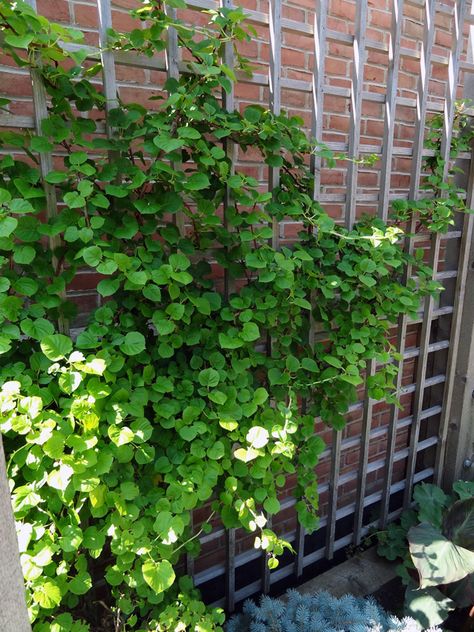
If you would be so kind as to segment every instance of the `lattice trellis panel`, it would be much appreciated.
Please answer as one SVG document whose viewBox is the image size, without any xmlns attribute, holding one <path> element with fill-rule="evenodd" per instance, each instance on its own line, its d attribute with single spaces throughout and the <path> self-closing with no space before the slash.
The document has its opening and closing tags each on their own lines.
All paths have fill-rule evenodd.
<svg viewBox="0 0 474 632">
<path fill-rule="evenodd" d="M 312 160 L 315 199 L 328 206 L 336 219 L 350 228 L 362 212 L 370 211 L 386 221 L 393 199 L 419 199 L 423 158 L 434 153 L 424 148 L 427 117 L 443 113 L 442 154 L 448 164 L 455 103 L 461 94 L 462 73 L 474 71 L 474 65 L 466 59 L 467 29 L 474 21 L 466 0 L 452 2 L 388 0 L 382 3 L 344 0 L 248 0 L 248 16 L 257 29 L 254 54 L 259 65 L 252 78 L 240 75 L 235 91 L 225 97 L 225 106 L 231 110 L 248 102 L 267 103 L 275 114 L 286 108 L 304 115 L 311 134 L 337 152 L 346 152 L 350 160 L 336 174 L 339 178 L 333 183 L 321 158 Z M 296 525 L 291 494 L 283 498 L 281 515 L 274 519 L 274 527 L 291 541 L 298 553 L 271 573 L 247 536 L 234 530 L 225 531 L 217 526 L 212 533 L 201 538 L 204 554 L 197 560 L 186 559 L 187 571 L 214 601 L 232 611 L 238 601 L 260 591 L 267 592 L 292 576 L 298 579 L 316 562 L 331 558 L 346 546 L 359 543 L 372 527 L 382 527 L 409 504 L 414 484 L 425 479 L 441 482 L 457 352 L 473 223 L 470 215 L 446 235 L 416 235 L 405 243 L 409 252 L 421 245 L 428 250 L 434 278 L 447 285 L 439 305 L 429 296 L 417 321 L 402 317 L 392 337 L 401 356 L 397 386 L 403 402 L 402 410 L 369 399 L 361 388 L 359 401 L 351 407 L 346 431 L 329 431 L 316 424 L 328 444 L 319 468 L 322 509 L 321 530 L 311 537 Z M 88 28 L 91 44 L 87 47 L 89 59 L 101 59 L 103 66 L 103 89 L 109 108 L 116 105 L 118 95 L 133 89 L 143 97 L 161 90 L 163 77 L 176 77 L 187 65 L 180 57 L 176 36 L 171 32 L 165 55 L 152 58 L 105 50 L 108 27 L 120 25 L 132 3 L 127 0 L 63 0 L 70 20 L 86 7 L 98 21 Z M 8 113 L 0 113 L 0 126 L 37 129 L 47 114 L 47 97 L 39 75 L 33 74 L 31 95 L 21 96 Z M 270 188 L 278 184 L 279 172 L 275 167 L 268 172 L 228 144 L 224 147 L 235 160 L 236 167 L 251 170 Z M 273 245 L 290 241 L 298 230 L 290 221 L 273 225 Z M 187 19 L 194 20 L 193 9 L 214 9 L 219 5 L 213 0 L 190 0 Z M 377 153 L 378 161 L 371 170 L 358 166 L 359 157 Z M 56 213 L 57 203 L 53 186 L 48 188 L 48 214 Z M 41 154 L 41 169 L 46 174 L 55 160 L 53 155 Z M 232 48 L 226 47 L 226 64 L 232 66 Z M 287 61 L 295 51 L 305 63 Z M 456 253 L 447 258 L 457 265 L 446 267 L 446 252 Z M 467 165 L 471 154 L 461 154 L 462 165 Z M 11 97 L 16 92 L 14 84 L 4 91 Z M 228 279 L 224 279 L 226 293 L 233 291 Z M 376 70 L 382 72 L 382 81 L 375 81 Z M 232 7 L 232 0 L 222 0 L 222 6 Z M 87 297 L 95 296 L 93 286 L 86 291 Z M 367 370 L 372 375 L 377 368 L 373 362 Z M 380 23 L 378 12 L 387 19 L 387 24 Z M 76 289 L 79 302 L 86 294 Z M 3 66 L 0 71 L 11 73 L 13 69 Z M 177 224 L 184 230 L 182 217 Z"/>
</svg>

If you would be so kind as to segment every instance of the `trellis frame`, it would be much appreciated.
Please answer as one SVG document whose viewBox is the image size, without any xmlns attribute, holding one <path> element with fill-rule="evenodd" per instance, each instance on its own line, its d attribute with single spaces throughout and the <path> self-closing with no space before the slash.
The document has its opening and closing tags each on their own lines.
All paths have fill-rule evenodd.
<svg viewBox="0 0 474 632">
<path fill-rule="evenodd" d="M 460 61 L 463 21 L 474 24 L 473 15 L 467 16 L 466 0 L 455 1 L 455 25 L 452 48 L 447 58 L 433 54 L 436 11 L 449 15 L 449 7 L 434 0 L 394 0 L 389 46 L 366 37 L 368 2 L 360 0 L 354 36 L 332 31 L 327 24 L 328 0 L 315 0 L 315 24 L 300 23 L 282 16 L 282 0 L 270 0 L 270 12 L 247 11 L 251 23 L 269 28 L 270 62 L 268 75 L 256 74 L 251 78 L 238 74 L 239 81 L 269 88 L 271 109 L 278 115 L 281 107 L 281 90 L 290 89 L 311 95 L 313 112 L 312 133 L 318 141 L 322 139 L 325 94 L 345 97 L 351 101 L 351 122 L 348 143 L 327 143 L 334 151 L 345 151 L 351 159 L 347 172 L 347 195 L 321 192 L 321 160 L 317 156 L 311 162 L 315 198 L 322 202 L 343 203 L 346 210 L 344 221 L 349 228 L 354 224 L 358 204 L 376 203 L 380 217 L 386 220 L 390 201 L 408 196 L 390 192 L 391 165 L 394 156 L 412 157 L 412 167 L 409 199 L 418 199 L 423 157 L 434 154 L 423 147 L 426 114 L 444 112 L 447 124 L 443 132 L 442 154 L 448 158 L 459 69 L 474 73 L 474 63 Z M 299 578 L 307 567 L 352 543 L 358 544 L 372 526 L 383 526 L 401 510 L 390 511 L 390 499 L 397 493 L 404 493 L 404 506 L 409 504 L 412 488 L 416 482 L 433 478 L 442 483 L 446 453 L 455 456 L 455 465 L 447 467 L 449 481 L 459 475 L 463 456 L 460 446 L 470 419 L 467 409 L 465 388 L 461 410 L 456 395 L 459 391 L 456 363 L 462 333 L 474 337 L 467 318 L 474 318 L 474 307 L 465 302 L 467 279 L 472 278 L 469 262 L 474 255 L 472 244 L 473 219 L 466 216 L 462 230 L 454 230 L 444 236 L 432 236 L 431 261 L 436 279 L 458 276 L 454 304 L 438 307 L 429 296 L 417 322 L 421 323 L 421 342 L 417 349 L 406 349 L 407 327 L 413 322 L 403 316 L 399 322 L 397 346 L 401 354 L 397 386 L 400 393 L 414 393 L 414 413 L 400 420 L 397 408 L 392 407 L 388 427 L 372 429 L 371 420 L 374 402 L 367 398 L 351 407 L 351 413 L 362 409 L 362 434 L 357 437 L 344 437 L 343 432 L 334 432 L 332 445 L 324 454 L 332 460 L 330 482 L 320 486 L 320 491 L 329 494 L 328 512 L 320 522 L 326 529 L 325 546 L 306 553 L 304 529 L 286 535 L 298 548 L 295 563 L 270 572 L 265 565 L 261 578 L 241 588 L 236 588 L 237 568 L 261 555 L 257 550 L 236 554 L 236 531 L 219 529 L 200 539 L 204 544 L 226 535 L 226 562 L 220 566 L 196 573 L 192 559 L 187 558 L 187 570 L 199 586 L 212 577 L 223 575 L 225 579 L 225 598 L 218 602 L 232 612 L 237 602 L 258 591 L 268 592 L 273 584 L 293 574 Z M 104 70 L 103 87 L 109 109 L 117 104 L 116 64 L 165 72 L 174 78 L 186 67 L 180 58 L 175 35 L 171 30 L 165 60 L 138 56 L 128 52 L 115 52 L 86 47 L 90 58 L 101 58 Z M 282 77 L 281 57 L 283 31 L 314 37 L 315 64 L 312 82 Z M 325 83 L 324 61 L 327 42 L 338 42 L 352 46 L 354 51 L 351 89 Z M 381 145 L 360 144 L 361 105 L 365 100 L 384 104 L 384 134 Z M 364 91 L 363 78 L 366 51 L 389 52 L 387 94 Z M 41 130 L 41 120 L 47 116 L 46 94 L 39 75 L 32 75 L 35 117 L 0 114 L 0 125 Z M 404 4 L 424 8 L 425 26 L 421 52 L 400 46 Z M 380 194 L 360 194 L 357 185 L 359 155 L 378 153 L 382 158 Z M 415 108 L 417 113 L 413 148 L 396 146 L 394 142 L 394 121 L 397 104 Z M 420 61 L 420 76 L 416 99 L 397 96 L 398 71 L 402 57 Z M 461 239 L 458 273 L 438 273 L 437 267 L 441 243 Z M 429 80 L 433 63 L 448 66 L 450 79 L 443 104 L 429 98 Z M 436 318 L 452 314 L 452 328 L 449 340 L 430 342 L 431 327 Z M 112 19 L 110 0 L 98 0 L 100 44 L 104 48 Z M 428 354 L 450 348 L 445 374 L 427 376 Z M 350 475 L 340 475 L 341 457 L 344 451 L 357 446 L 361 448 L 359 467 Z M 338 507 L 339 487 L 350 480 L 357 480 L 356 501 L 349 506 Z M 369 442 L 387 433 L 386 459 L 369 462 Z M 424 395 L 427 388 L 445 384 L 444 404 L 423 408 Z M 417 381 L 407 387 L 402 385 L 403 361 L 418 356 Z M 382 491 L 366 495 L 367 474 L 376 469 L 384 469 L 384 481 Z M 422 421 L 441 415 L 439 435 L 419 441 Z M 429 447 L 437 449 L 434 466 L 417 471 L 417 455 Z M 220 6 L 232 7 L 232 0 L 190 0 L 187 5 L 196 9 L 214 9 Z M 337 520 L 354 515 L 354 535 L 336 538 Z M 408 459 L 408 480 L 394 483 L 392 477 L 394 462 Z M 447 439 L 449 418 L 457 406 L 459 419 L 457 442 Z M 381 519 L 364 525 L 364 509 L 380 501 Z M 397 430 L 411 428 L 410 446 L 396 451 Z M 57 203 L 53 186 L 46 185 L 48 214 L 55 215 Z M 52 155 L 41 154 L 41 167 L 43 176 L 51 169 Z M 279 169 L 269 169 L 269 187 L 278 184 Z M 274 222 L 272 243 L 277 248 L 280 240 L 280 226 Z M 411 253 L 421 237 L 407 239 L 406 247 Z M 474 344 L 470 344 L 460 361 L 474 357 Z M 225 107 L 234 109 L 234 94 L 225 95 Z M 474 169 L 470 177 L 470 199 L 473 203 Z M 231 48 L 226 47 L 226 64 L 232 66 Z M 282 510 L 292 506 L 294 499 L 282 502 Z M 469 374 L 465 380 L 474 387 L 474 375 Z M 183 218 L 179 216 L 177 223 L 180 230 L 184 230 Z M 367 372 L 372 375 L 377 368 L 372 362 Z M 227 146 L 228 155 L 233 156 L 232 147 Z M 461 158 L 470 159 L 470 153 L 464 153 Z M 232 291 L 226 280 L 226 293 Z"/>
</svg>

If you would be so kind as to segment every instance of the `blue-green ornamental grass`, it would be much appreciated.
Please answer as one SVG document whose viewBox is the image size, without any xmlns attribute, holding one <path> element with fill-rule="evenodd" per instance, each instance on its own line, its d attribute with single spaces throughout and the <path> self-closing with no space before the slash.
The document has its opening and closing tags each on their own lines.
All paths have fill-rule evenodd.
<svg viewBox="0 0 474 632">
<path fill-rule="evenodd" d="M 110 32 L 110 48 L 151 56 L 164 51 L 169 26 L 177 29 L 179 45 L 192 57 L 186 72 L 166 83 L 167 96 L 157 96 L 152 109 L 123 101 L 107 115 L 112 138 L 103 137 L 106 100 L 94 83 L 101 64 L 84 60 L 88 52 L 74 45 L 84 40 L 81 32 L 46 21 L 24 3 L 0 0 L 0 48 L 20 67 L 41 73 L 49 98 L 48 116 L 39 133 L 1 131 L 0 144 L 7 150 L 0 161 L 0 429 L 4 436 L 29 609 L 35 632 L 83 632 L 105 624 L 115 630 L 221 630 L 223 611 L 207 611 L 185 578 L 178 582 L 177 565 L 184 553 L 197 554 L 200 534 L 211 529 L 211 521 L 255 532 L 255 545 L 266 551 L 271 569 L 288 544 L 267 526 L 267 516 L 279 512 L 278 491 L 295 476 L 298 520 L 310 532 L 318 527 L 318 493 L 315 467 L 325 444 L 314 432 L 314 417 L 340 430 L 369 360 L 376 359 L 381 369 L 367 381 L 371 398 L 393 400 L 394 354 L 386 333 L 402 314 L 416 315 L 422 297 L 438 291 L 420 251 L 409 257 L 403 251 L 402 219 L 389 226 L 375 218 L 363 218 L 350 232 L 336 224 L 313 198 L 310 157 L 318 152 L 330 166 L 335 160 L 329 149 L 308 139 L 301 120 L 253 105 L 240 112 L 226 112 L 219 95 L 231 88 L 235 72 L 221 62 L 224 46 L 250 38 L 241 9 L 208 11 L 208 27 L 191 27 L 168 16 L 162 1 L 143 2 L 133 14 L 138 26 L 129 33 Z M 75 305 L 65 295 L 81 269 L 88 267 L 100 274 L 97 290 L 103 300 L 75 340 L 68 335 L 67 324 L 75 321 Z M 262 193 L 259 182 L 233 167 L 223 146 L 231 142 L 244 153 L 250 146 L 269 167 L 280 168 L 280 185 Z M 270 245 L 271 223 L 286 218 L 302 224 L 298 243 L 277 250 Z M 213 281 L 211 260 L 241 289 L 228 295 Z M 60 148 L 54 169 L 42 180 L 38 156 Z M 46 191 L 54 187 L 61 203 L 56 216 L 45 217 Z M 307 344 L 311 317 L 327 335 L 326 343 Z M 418 280 L 402 285 L 403 267 L 412 261 Z M 191 511 L 204 507 L 205 522 L 191 529 Z M 249 63 L 236 52 L 236 70 L 249 73 Z M 175 224 L 179 213 L 188 227 L 182 235 Z M 167 7 L 185 7 L 183 0 L 172 0 Z M 271 338 L 271 353 L 260 344 Z M 221 212 L 228 198 L 225 223 Z"/>
</svg>

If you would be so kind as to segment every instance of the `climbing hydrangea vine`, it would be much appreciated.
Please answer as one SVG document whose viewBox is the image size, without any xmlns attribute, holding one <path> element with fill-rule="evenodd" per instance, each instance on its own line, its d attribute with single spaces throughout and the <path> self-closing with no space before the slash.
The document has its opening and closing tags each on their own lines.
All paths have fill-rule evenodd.
<svg viewBox="0 0 474 632">
<path fill-rule="evenodd" d="M 198 536 L 216 521 L 253 531 L 272 569 L 287 544 L 267 526 L 267 517 L 279 512 L 278 490 L 294 479 L 299 521 L 309 532 L 317 527 L 318 494 L 315 467 L 325 445 L 313 427 L 316 416 L 332 428 L 343 429 L 348 405 L 354 401 L 368 361 L 377 360 L 381 370 L 367 381 L 372 398 L 395 400 L 391 384 L 396 371 L 386 333 L 402 313 L 416 315 L 422 296 L 438 290 L 419 252 L 412 260 L 403 252 L 403 228 L 372 218 L 362 219 L 351 231 L 340 227 L 313 198 L 310 156 L 332 160 L 330 150 L 307 137 L 300 119 L 252 105 L 242 112 L 226 112 L 220 95 L 231 90 L 235 72 L 222 62 L 223 48 L 249 38 L 240 8 L 208 11 L 208 27 L 189 27 L 164 9 L 185 7 L 183 0 L 147 0 L 133 13 L 138 27 L 129 33 L 110 32 L 110 47 L 152 56 L 164 50 L 168 28 L 175 28 L 190 71 L 166 82 L 164 95 L 149 110 L 141 104 L 121 102 L 106 115 L 106 102 L 93 79 L 102 67 L 80 45 L 83 34 L 39 18 L 27 4 L 0 0 L 1 48 L 20 66 L 42 77 L 49 99 L 48 115 L 38 133 L 1 131 L 0 144 L 7 150 L 0 161 L 0 426 L 6 447 L 28 604 L 35 631 L 132 630 L 220 630 L 224 619 L 221 610 L 207 611 L 185 577 L 177 578 L 181 555 L 199 551 Z M 67 333 L 76 311 L 66 292 L 84 267 L 97 271 L 101 303 L 76 338 Z M 263 193 L 259 182 L 232 165 L 228 150 L 231 144 L 244 154 L 251 147 L 269 168 L 280 168 L 280 183 L 271 191 Z M 272 223 L 287 218 L 302 225 L 297 243 L 277 249 L 271 245 Z M 41 177 L 40 155 L 55 151 L 54 169 Z M 407 261 L 415 266 L 418 281 L 400 282 Z M 312 319 L 319 324 L 321 342 L 308 343 Z M 60 202 L 57 213 L 44 213 L 52 190 Z M 207 519 L 194 527 L 190 515 L 200 507 Z M 236 68 L 248 73 L 249 62 L 236 53 Z"/>
</svg>

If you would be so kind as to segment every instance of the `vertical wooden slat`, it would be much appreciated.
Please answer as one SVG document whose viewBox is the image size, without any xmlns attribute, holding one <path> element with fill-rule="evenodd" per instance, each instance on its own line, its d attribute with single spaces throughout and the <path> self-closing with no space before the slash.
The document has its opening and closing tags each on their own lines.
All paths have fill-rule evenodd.
<svg viewBox="0 0 474 632">
<path fill-rule="evenodd" d="M 416 467 L 417 448 L 419 439 L 421 416 L 425 386 L 429 343 L 430 339 L 434 300 L 433 296 L 427 296 L 425 302 L 417 371 L 416 388 L 413 407 L 413 421 L 411 430 L 404 502 L 406 507 L 410 504 Z M 454 4 L 454 29 L 448 67 L 448 78 L 444 109 L 443 128 L 441 142 L 441 157 L 444 162 L 444 179 L 448 174 L 452 133 L 460 56 L 463 44 L 462 32 L 466 9 L 466 0 L 460 0 Z M 430 265 L 434 280 L 438 267 L 441 239 L 440 233 L 436 232 L 432 237 L 431 245 Z"/>
<path fill-rule="evenodd" d="M 2 439 L 0 434 L 0 561 L 0 589 L 2 602 L 0 608 L 0 631 L 5 632 L 31 632 L 25 598 L 25 589 L 20 562 L 17 538 L 11 502 L 11 497 L 6 468 Z"/>
<path fill-rule="evenodd" d="M 270 0 L 269 28 L 270 44 L 269 90 L 270 92 L 270 106 L 271 110 L 275 115 L 279 115 L 281 110 L 281 48 L 282 44 L 281 35 L 281 20 L 282 0 Z M 279 168 L 269 167 L 269 185 L 271 191 L 279 185 L 280 173 Z M 278 221 L 273 219 L 273 231 L 272 244 L 274 248 L 278 248 L 280 239 Z"/>
<path fill-rule="evenodd" d="M 467 286 L 473 288 L 474 268 L 470 262 L 474 262 L 474 216 L 469 214 L 464 216 L 461 245 L 458 261 L 458 275 L 454 299 L 454 310 L 451 328 L 446 381 L 439 432 L 439 440 L 435 463 L 434 483 L 439 485 L 442 481 L 446 488 L 450 489 L 454 481 L 466 473 L 462 471 L 462 465 L 465 459 L 472 459 L 472 421 L 474 382 L 474 302 L 472 292 L 466 293 Z M 469 176 L 467 184 L 467 197 L 466 204 L 468 208 L 474 208 L 474 143 L 472 143 Z M 467 51 L 467 60 L 471 65 L 474 60 L 474 5 L 471 1 L 469 20 L 470 24 Z M 463 94 L 468 98 L 474 91 L 474 77 L 471 75 L 465 79 Z"/>
<path fill-rule="evenodd" d="M 387 91 L 385 103 L 383 144 L 382 152 L 383 151 L 382 159 L 379 203 L 378 214 L 384 221 L 387 219 L 392 167 L 392 157 L 395 123 L 397 89 L 398 87 L 398 74 L 400 62 L 400 42 L 403 19 L 403 0 L 393 0 L 391 29 L 389 45 L 389 62 L 387 76 Z"/>
<path fill-rule="evenodd" d="M 281 21 L 282 15 L 282 0 L 270 0 L 269 7 L 269 28 L 270 50 L 269 81 L 269 103 L 272 113 L 277 116 L 281 113 L 281 65 L 282 31 Z M 267 555 L 264 550 L 262 558 L 263 563 L 262 578 L 262 592 L 265 594 L 269 592 L 271 581 Z M 271 191 L 280 184 L 280 172 L 279 168 L 269 167 L 269 190 Z M 279 248 L 280 238 L 279 232 L 280 228 L 277 220 L 273 217 L 272 227 L 273 231 L 272 240 L 272 246 L 275 250 Z M 271 355 L 272 340 L 270 339 L 268 345 L 268 351 Z M 270 529 L 272 522 L 270 517 L 267 517 L 267 525 Z"/>
<path fill-rule="evenodd" d="M 400 60 L 400 42 L 403 19 L 403 0 L 393 0 L 391 30 L 390 34 L 388 68 L 387 75 L 387 91 L 385 101 L 384 124 L 384 131 L 382 147 L 382 160 L 380 182 L 380 193 L 378 211 L 378 216 L 385 221 L 387 220 L 392 166 L 392 157 L 395 125 L 396 101 Z M 354 543 L 358 546 L 361 540 L 364 510 L 364 503 L 369 452 L 370 434 L 374 402 L 369 396 L 368 390 L 366 390 L 364 405 L 361 440 L 355 516 L 354 521 Z M 369 377 L 374 375 L 376 370 L 376 360 L 371 360 L 366 373 Z"/>
<path fill-rule="evenodd" d="M 314 65 L 312 81 L 312 111 L 311 136 L 318 142 L 322 142 L 323 118 L 323 104 L 324 66 L 326 50 L 327 12 L 328 2 L 317 0 L 314 15 Z M 305 530 L 298 522 L 296 537 L 296 549 L 295 572 L 297 577 L 302 576 L 304 564 Z M 316 151 L 311 157 L 310 167 L 313 178 L 313 199 L 318 200 L 321 192 L 321 170 L 322 162 Z M 311 312 L 308 345 L 313 349 L 315 336 L 315 323 Z M 311 292 L 310 303 L 314 304 L 316 297 Z"/>
<path fill-rule="evenodd" d="M 225 592 L 226 608 L 227 612 L 233 612 L 235 608 L 235 552 L 236 529 L 233 528 L 226 530 L 226 563 Z M 234 65 L 234 51 L 232 43 L 228 42 L 224 45 L 224 62 L 229 68 L 233 69 Z M 222 96 L 225 109 L 229 112 L 233 111 L 235 107 L 234 100 L 234 86 L 233 84 L 230 92 L 223 91 Z M 224 149 L 232 162 L 231 172 L 234 172 L 234 148 L 232 142 L 225 138 L 224 145 Z M 230 192 L 230 188 L 227 186 L 224 202 L 224 221 L 227 228 L 229 229 L 227 218 L 228 210 L 231 203 Z M 228 270 L 226 270 L 224 280 L 225 285 L 224 292 L 227 299 L 234 289 L 234 285 L 233 280 L 229 278 Z M 232 8 L 233 4 L 233 0 L 221 0 L 222 7 L 227 8 Z"/>
<path fill-rule="evenodd" d="M 234 528 L 226 530 L 226 562 L 225 585 L 225 589 L 226 611 L 230 613 L 234 611 L 235 607 L 235 541 L 236 531 Z"/>
<path fill-rule="evenodd" d="M 225 109 L 229 112 L 233 112 L 235 108 L 234 84 L 232 82 L 230 92 L 223 90 L 222 93 L 223 102 Z M 232 42 L 226 42 L 224 46 L 224 51 L 223 60 L 225 65 L 232 70 L 234 69 L 234 48 Z M 235 168 L 234 143 L 227 137 L 224 141 L 224 149 L 231 162 L 231 168 L 230 175 L 234 174 Z M 224 272 L 224 292 L 227 299 L 235 290 L 235 280 L 230 278 L 227 268 Z M 226 193 L 224 201 L 224 223 L 227 229 L 230 230 L 228 219 L 228 210 L 231 205 L 231 191 L 230 187 L 226 187 Z M 221 0 L 222 8 L 231 9 L 234 5 L 233 0 Z"/>
<path fill-rule="evenodd" d="M 166 60 L 166 64 L 167 78 L 179 80 L 179 56 L 178 35 L 176 29 L 170 26 L 167 31 Z M 181 236 L 184 236 L 185 232 L 185 216 L 182 211 L 178 211 L 175 216 L 175 223 Z M 175 20 L 177 16 L 177 12 L 176 9 L 165 5 L 165 10 L 166 14 L 170 19 Z M 176 169 L 177 165 L 172 166 Z"/>
<path fill-rule="evenodd" d="M 474 234 L 474 216 L 466 214 L 464 218 L 462 233 L 462 239 L 459 257 L 458 275 L 455 293 L 455 300 L 447 363 L 447 373 L 439 431 L 439 441 L 435 461 L 434 483 L 440 486 L 444 472 L 443 467 L 446 449 L 448 428 L 450 423 L 456 374 L 456 363 L 460 346 L 460 336 L 464 313 L 463 309 L 466 292 L 466 285 L 469 266 L 469 256 Z M 470 181 L 470 208 L 474 208 L 474 159 L 471 158 Z"/>
<path fill-rule="evenodd" d="M 360 130 L 364 65 L 366 53 L 365 46 L 368 11 L 367 0 L 361 0 L 357 7 L 354 39 L 353 44 L 353 60 L 351 90 L 351 106 L 350 125 L 348 143 L 348 164 L 346 186 L 346 197 L 345 224 L 348 229 L 352 228 L 356 220 L 357 166 L 356 161 L 359 155 Z M 332 435 L 329 498 L 328 508 L 326 542 L 326 556 L 329 560 L 333 557 L 335 537 L 340 464 L 341 460 L 342 432 L 334 430 Z"/>
<path fill-rule="evenodd" d="M 47 95 L 43 80 L 39 69 L 33 68 L 30 73 L 32 84 L 32 91 L 34 110 L 35 129 L 38 135 L 42 135 L 42 122 L 48 118 Z M 41 177 L 46 200 L 46 216 L 49 221 L 57 215 L 57 201 L 56 188 L 45 180 L 45 176 L 53 169 L 53 160 L 52 153 L 48 152 L 42 152 L 39 155 Z M 52 259 L 52 264 L 57 270 L 58 260 L 54 254 L 61 244 L 61 239 L 59 235 L 49 237 L 48 241 L 50 250 L 53 254 Z M 60 316 L 58 319 L 58 330 L 62 333 L 67 335 L 69 331 L 69 326 L 67 320 Z M 36 0 L 27 0 L 27 3 L 36 11 Z M 61 297 L 65 300 L 65 293 L 61 293 Z"/>
<path fill-rule="evenodd" d="M 103 81 L 103 90 L 106 101 L 106 111 L 108 112 L 118 106 L 118 100 L 115 65 L 113 51 L 108 50 L 108 30 L 112 28 L 112 17 L 110 0 L 98 0 L 99 24 L 99 40 L 101 51 L 100 55 L 101 57 Z M 106 123 L 109 136 L 113 134 L 107 121 Z"/>
<path fill-rule="evenodd" d="M 346 208 L 345 223 L 350 230 L 355 222 L 356 214 L 357 177 L 358 169 L 356 162 L 359 156 L 359 150 L 361 115 L 363 76 L 366 52 L 365 48 L 366 30 L 368 15 L 367 0 L 360 0 L 357 5 L 355 32 L 353 44 L 353 61 L 350 100 L 351 98 L 350 125 L 348 143 L 348 162 L 346 186 Z"/>
<path fill-rule="evenodd" d="M 327 521 L 326 544 L 325 550 L 327 559 L 332 559 L 334 552 L 334 548 L 336 524 L 336 519 L 339 479 L 339 475 L 341 458 L 342 436 L 342 431 L 334 430 L 332 434 L 331 453 L 331 461 L 329 479 L 329 497 Z"/>
<path fill-rule="evenodd" d="M 369 452 L 370 435 L 374 401 L 369 395 L 368 389 L 366 389 L 363 412 L 363 418 L 361 436 L 361 444 L 359 456 L 358 476 L 357 487 L 356 505 L 354 517 L 354 544 L 359 546 L 362 536 L 362 529 L 364 510 L 364 503 Z M 376 365 L 375 360 L 370 360 L 366 375 L 371 378 L 375 373 Z"/>
<path fill-rule="evenodd" d="M 436 7 L 435 0 L 425 0 L 424 11 L 424 31 L 420 59 L 420 72 L 417 85 L 416 114 L 410 180 L 409 199 L 414 200 L 419 198 L 420 177 L 423 157 L 422 152 L 424 141 L 425 126 L 432 51 L 435 31 L 434 27 L 435 11 Z M 380 528 L 385 528 L 389 512 L 390 496 L 399 413 L 399 409 L 395 405 L 391 405 L 387 439 L 387 446 L 383 493 L 381 507 Z M 408 321 L 408 317 L 404 314 L 399 320 L 397 334 L 397 350 L 401 357 L 397 366 L 398 370 L 396 382 L 396 391 L 400 392 L 403 379 L 403 354 L 405 349 Z M 416 219 L 413 215 L 408 230 L 408 236 L 405 242 L 405 249 L 412 255 L 414 247 L 414 240 L 409 236 L 414 233 L 416 225 Z M 411 267 L 409 264 L 404 273 L 404 283 L 411 275 Z"/>
<path fill-rule="evenodd" d="M 328 3 L 324 0 L 317 0 L 316 5 L 314 19 L 314 65 L 312 81 L 312 126 L 311 131 L 312 135 L 318 143 L 322 141 L 324 92 L 323 91 L 325 67 L 326 47 L 327 15 Z M 321 184 L 321 158 L 315 153 L 311 158 L 311 168 L 313 175 L 313 196 L 315 200 L 319 199 Z"/>
</svg>

